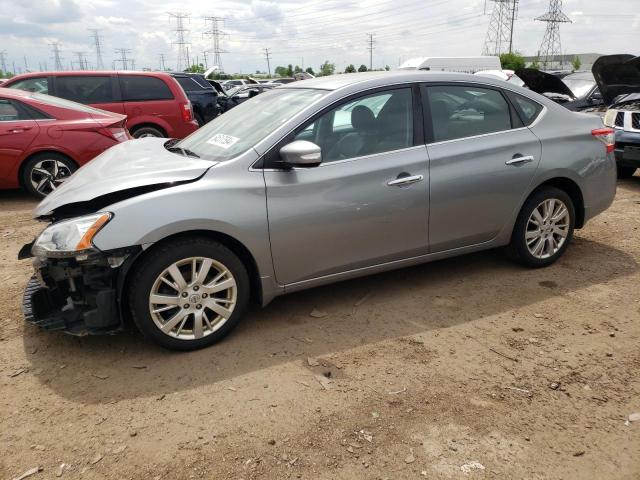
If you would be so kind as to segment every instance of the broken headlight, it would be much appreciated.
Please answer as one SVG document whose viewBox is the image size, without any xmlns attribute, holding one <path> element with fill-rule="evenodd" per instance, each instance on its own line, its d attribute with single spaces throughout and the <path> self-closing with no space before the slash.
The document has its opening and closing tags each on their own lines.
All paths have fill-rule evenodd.
<svg viewBox="0 0 640 480">
<path fill-rule="evenodd" d="M 84 252 L 93 248 L 93 238 L 109 221 L 112 217 L 111 213 L 106 212 L 89 215 L 59 222 L 52 224 L 43 231 L 35 241 L 31 250 L 32 255 L 42 257 L 61 257 L 74 256 L 79 253 Z"/>
</svg>

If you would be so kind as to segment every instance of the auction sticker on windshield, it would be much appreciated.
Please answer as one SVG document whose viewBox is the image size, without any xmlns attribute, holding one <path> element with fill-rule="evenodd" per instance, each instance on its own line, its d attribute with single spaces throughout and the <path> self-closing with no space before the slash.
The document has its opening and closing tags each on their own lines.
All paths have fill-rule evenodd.
<svg viewBox="0 0 640 480">
<path fill-rule="evenodd" d="M 230 148 L 232 146 L 239 141 L 239 138 L 224 134 L 216 134 L 207 141 L 207 143 L 226 149 Z"/>
</svg>

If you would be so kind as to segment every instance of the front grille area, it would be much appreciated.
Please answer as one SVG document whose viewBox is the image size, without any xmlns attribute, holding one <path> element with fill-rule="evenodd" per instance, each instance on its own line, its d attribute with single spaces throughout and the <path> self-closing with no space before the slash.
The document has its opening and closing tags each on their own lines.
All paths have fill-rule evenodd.
<svg viewBox="0 0 640 480">
<path fill-rule="evenodd" d="M 614 124 L 617 127 L 623 127 L 624 125 L 624 112 L 617 112 Z"/>
<path fill-rule="evenodd" d="M 632 113 L 632 128 L 640 130 L 640 113 Z"/>
</svg>

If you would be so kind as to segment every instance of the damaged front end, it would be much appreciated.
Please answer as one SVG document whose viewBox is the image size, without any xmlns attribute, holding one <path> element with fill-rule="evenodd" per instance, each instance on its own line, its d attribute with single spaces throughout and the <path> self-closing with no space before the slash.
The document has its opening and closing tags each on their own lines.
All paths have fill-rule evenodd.
<svg viewBox="0 0 640 480">
<path fill-rule="evenodd" d="M 34 273 L 25 290 L 23 298 L 23 312 L 27 322 L 49 331 L 62 331 L 75 335 L 93 335 L 115 333 L 123 329 L 123 318 L 120 307 L 120 302 L 123 280 L 128 267 L 140 249 L 136 247 L 122 250 L 109 252 L 94 251 L 76 257 L 60 258 L 35 257 L 33 261 Z M 26 245 L 23 250 L 31 246 Z"/>
</svg>

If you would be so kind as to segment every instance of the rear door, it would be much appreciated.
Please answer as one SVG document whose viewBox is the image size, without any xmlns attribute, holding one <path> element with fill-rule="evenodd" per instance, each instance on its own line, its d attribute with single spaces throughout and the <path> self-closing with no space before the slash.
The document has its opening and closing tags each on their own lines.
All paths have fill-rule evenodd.
<svg viewBox="0 0 640 480">
<path fill-rule="evenodd" d="M 53 82 L 53 87 L 54 95 L 66 99 L 116 113 L 124 114 L 124 108 L 119 93 L 116 82 L 116 76 L 115 75 L 67 75 L 55 76 Z"/>
<path fill-rule="evenodd" d="M 540 161 L 541 143 L 527 127 L 500 89 L 486 85 L 458 83 L 422 86 L 426 118 L 430 119 L 427 134 L 431 184 L 429 229 L 431 253 L 489 242 L 506 226 L 520 204 Z"/>
<path fill-rule="evenodd" d="M 39 128 L 37 123 L 19 103 L 5 98 L 0 97 L 0 179 L 7 180 L 15 171 L 18 164 L 23 159 L 24 153 L 37 137 L 39 132 Z"/>
<path fill-rule="evenodd" d="M 119 75 L 119 84 L 124 106 L 125 113 L 130 120 L 129 124 L 135 124 L 135 117 L 145 116 L 146 117 L 158 117 L 163 119 L 170 125 L 176 125 L 180 122 L 184 123 L 181 117 L 181 113 L 173 94 L 167 85 L 162 79 L 153 76 L 135 75 L 125 74 L 127 75 Z M 172 132 L 166 132 L 170 137 Z"/>
</svg>

